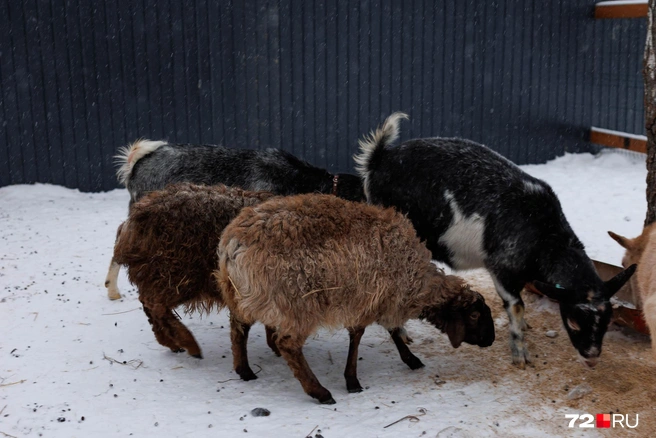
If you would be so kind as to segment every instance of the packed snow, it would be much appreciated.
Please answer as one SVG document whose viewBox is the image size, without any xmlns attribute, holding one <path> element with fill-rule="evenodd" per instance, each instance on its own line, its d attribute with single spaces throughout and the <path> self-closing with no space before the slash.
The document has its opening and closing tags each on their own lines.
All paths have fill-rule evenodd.
<svg viewBox="0 0 656 438">
<path fill-rule="evenodd" d="M 407 327 L 415 342 L 410 348 L 427 366 L 412 372 L 401 361 L 387 333 L 380 327 L 369 327 L 362 340 L 358 373 L 365 392 L 348 394 L 342 374 L 348 346 L 347 331 L 323 332 L 308 340 L 305 351 L 308 362 L 324 386 L 330 390 L 338 404 L 322 406 L 305 394 L 283 359 L 275 356 L 266 346 L 263 326 L 257 325 L 251 331 L 249 354 L 259 379 L 243 383 L 233 371 L 227 313 L 181 316 L 203 349 L 204 360 L 173 353 L 156 342 L 135 292 L 122 272 L 118 284 L 125 298 L 115 302 L 108 301 L 103 284 L 117 227 L 126 217 L 129 196 L 125 190 L 91 194 L 56 186 L 38 184 L 0 187 L 0 436 L 92 437 L 113 436 L 315 437 L 558 436 L 571 432 L 564 417 L 568 407 L 556 400 L 535 404 L 536 395 L 524 390 L 521 379 L 496 378 L 495 364 L 511 367 L 509 347 L 498 337 L 508 329 L 498 327 L 497 344 L 486 351 L 467 345 L 453 351 L 446 337 L 424 323 L 413 321 Z M 645 156 L 608 152 L 597 155 L 571 153 L 543 165 L 522 166 L 525 171 L 550 183 L 559 196 L 567 218 L 593 258 L 618 265 L 623 250 L 605 234 L 608 229 L 630 237 L 640 233 L 645 214 Z M 498 297 L 493 297 L 498 326 L 504 325 Z M 563 334 L 559 338 L 573 359 L 576 353 Z M 255 408 L 269 409 L 270 416 L 256 417 L 250 412 Z M 572 361 L 549 364 L 550 368 L 580 366 Z M 464 360 L 466 354 L 481 357 L 481 361 Z M 500 361 L 485 361 L 494 354 Z"/>
</svg>

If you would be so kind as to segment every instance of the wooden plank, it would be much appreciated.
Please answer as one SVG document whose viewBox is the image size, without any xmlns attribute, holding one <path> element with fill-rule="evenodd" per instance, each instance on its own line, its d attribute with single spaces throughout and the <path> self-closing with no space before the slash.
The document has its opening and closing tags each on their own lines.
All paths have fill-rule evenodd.
<svg viewBox="0 0 656 438">
<path fill-rule="evenodd" d="M 645 153 L 647 152 L 647 140 L 635 135 L 621 135 L 625 133 L 617 131 L 603 130 L 593 127 L 590 131 L 590 142 L 596 144 L 638 152 Z"/>
<path fill-rule="evenodd" d="M 637 2 L 607 1 L 598 3 L 595 6 L 595 18 L 598 19 L 621 18 L 640 18 L 647 17 L 648 10 L 648 6 L 647 2 Z"/>
</svg>

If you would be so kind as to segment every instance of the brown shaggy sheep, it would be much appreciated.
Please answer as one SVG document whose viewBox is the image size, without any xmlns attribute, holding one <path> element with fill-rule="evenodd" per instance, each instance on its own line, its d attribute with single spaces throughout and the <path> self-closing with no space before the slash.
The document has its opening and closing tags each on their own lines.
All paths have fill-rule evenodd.
<svg viewBox="0 0 656 438">
<path fill-rule="evenodd" d="M 636 273 L 631 279 L 631 286 L 633 293 L 639 295 L 634 297 L 634 301 L 642 307 L 644 318 L 650 331 L 652 346 L 652 351 L 656 359 L 656 244 L 656 222 L 644 227 L 641 235 L 633 239 L 628 238 L 621 236 L 609 231 L 610 236 L 626 249 L 622 263 L 625 268 L 637 263 Z"/>
<path fill-rule="evenodd" d="M 331 393 L 319 383 L 304 358 L 302 348 L 307 338 L 320 327 L 336 328 L 347 327 L 351 340 L 345 374 L 348 392 L 362 391 L 356 372 L 358 344 L 366 326 L 376 322 L 389 330 L 404 361 L 409 365 L 417 359 L 398 336 L 398 329 L 410 318 L 425 319 L 447 333 L 454 348 L 465 342 L 485 347 L 494 341 L 494 327 L 490 310 L 481 295 L 469 289 L 460 277 L 446 275 L 431 264 L 431 254 L 417 237 L 411 222 L 395 210 L 346 201 L 333 196 L 313 194 L 272 199 L 254 207 L 245 208 L 226 228 L 219 244 L 219 268 L 217 276 L 225 302 L 231 312 L 231 334 L 234 366 L 241 379 L 248 380 L 256 378 L 248 363 L 246 345 L 249 327 L 257 321 L 276 329 L 275 343 L 308 395 L 328 404 L 334 403 Z"/>
<path fill-rule="evenodd" d="M 194 357 L 202 358 L 201 350 L 190 331 L 175 317 L 174 308 L 184 304 L 187 310 L 209 310 L 213 307 L 223 308 L 221 296 L 212 275 L 218 265 L 216 250 L 221 233 L 225 227 L 244 207 L 257 204 L 274 196 L 266 192 L 251 192 L 223 186 L 200 186 L 187 183 L 182 183 L 169 186 L 160 191 L 152 192 L 133 205 L 128 218 L 119 228 L 114 250 L 114 258 L 118 263 L 127 267 L 129 279 L 139 289 L 139 297 L 158 342 L 175 352 L 186 351 Z"/>
</svg>

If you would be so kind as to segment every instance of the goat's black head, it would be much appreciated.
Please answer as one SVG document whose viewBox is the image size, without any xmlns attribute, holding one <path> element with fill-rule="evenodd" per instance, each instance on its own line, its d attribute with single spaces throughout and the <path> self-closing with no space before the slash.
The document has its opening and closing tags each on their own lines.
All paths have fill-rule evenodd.
<svg viewBox="0 0 656 438">
<path fill-rule="evenodd" d="M 494 323 L 491 312 L 484 299 L 479 293 L 472 291 L 467 292 L 474 295 L 473 299 L 469 297 L 465 298 L 459 296 L 456 300 L 466 301 L 469 303 L 456 303 L 442 307 L 438 310 L 433 308 L 425 309 L 421 317 L 426 319 L 438 328 L 447 334 L 453 347 L 458 348 L 462 342 L 483 347 L 491 346 L 495 339 Z"/>
<path fill-rule="evenodd" d="M 581 291 L 563 288 L 558 285 L 551 285 L 540 282 L 534 282 L 535 287 L 543 294 L 559 302 L 562 320 L 572 343 L 579 353 L 579 357 L 584 364 L 591 368 L 595 366 L 601 353 L 603 338 L 606 332 L 612 316 L 612 307 L 609 299 L 632 277 L 637 265 L 633 265 L 606 282 L 602 282 L 597 291 Z"/>
</svg>

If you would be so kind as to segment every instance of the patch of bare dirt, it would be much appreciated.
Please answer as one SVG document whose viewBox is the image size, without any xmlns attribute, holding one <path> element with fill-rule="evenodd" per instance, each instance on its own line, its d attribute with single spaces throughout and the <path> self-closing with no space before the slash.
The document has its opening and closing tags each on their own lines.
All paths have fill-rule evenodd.
<svg viewBox="0 0 656 438">
<path fill-rule="evenodd" d="M 474 271 L 463 276 L 484 296 L 497 322 L 495 344 L 487 349 L 469 348 L 451 351 L 446 355 L 458 355 L 459 362 L 466 358 L 473 365 L 443 370 L 441 377 L 448 381 L 488 380 L 495 386 L 515 387 L 518 394 L 529 392 L 531 401 L 518 406 L 512 403 L 512 391 L 508 393 L 508 411 L 530 410 L 537 413 L 548 404 L 559 413 L 553 418 L 545 420 L 544 430 L 554 429 L 550 432 L 567 434 L 573 430 L 566 427 L 569 420 L 564 418 L 564 413 L 613 413 L 630 414 L 630 421 L 634 422 L 635 414 L 639 414 L 639 426 L 635 429 L 623 429 L 621 435 L 642 436 L 652 436 L 656 428 L 656 365 L 648 336 L 629 332 L 612 325 L 605 337 L 600 362 L 594 370 L 587 369 L 578 362 L 576 353 L 563 326 L 557 305 L 526 291 L 522 293 L 526 306 L 526 319 L 531 327 L 525 334 L 533 365 L 523 370 L 516 368 L 510 362 L 509 334 L 505 312 L 488 274 L 483 271 Z M 580 384 L 588 384 L 593 391 L 577 400 L 568 400 L 568 392 Z M 435 355 L 434 350 L 419 345 L 412 350 L 424 357 Z M 618 429 L 594 429 L 599 433 L 609 436 L 618 436 Z M 553 330 L 559 334 L 554 338 L 546 337 L 545 332 Z"/>
</svg>

